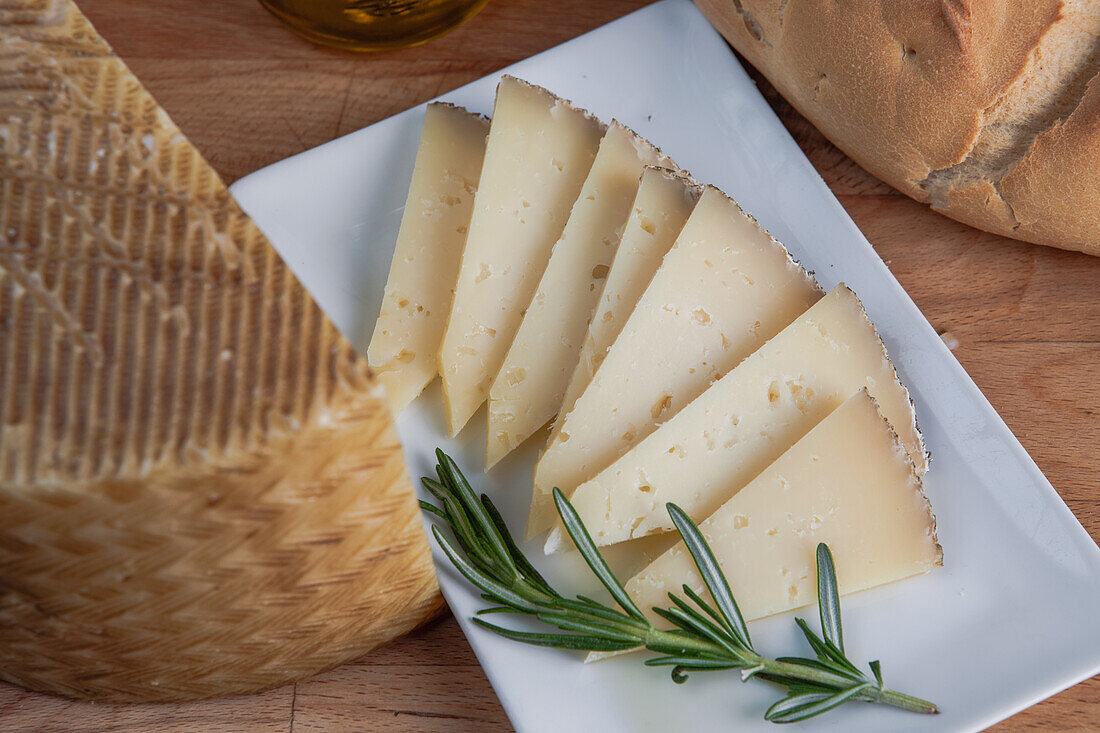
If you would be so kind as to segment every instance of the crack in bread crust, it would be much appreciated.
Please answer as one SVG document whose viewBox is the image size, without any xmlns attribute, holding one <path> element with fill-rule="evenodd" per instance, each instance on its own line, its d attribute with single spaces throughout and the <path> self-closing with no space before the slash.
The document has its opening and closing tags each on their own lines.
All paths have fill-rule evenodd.
<svg viewBox="0 0 1100 733">
<path fill-rule="evenodd" d="M 1100 254 L 1100 139 L 1094 107 L 1087 103 L 1090 81 L 1100 70 L 1100 3 L 1090 0 L 855 0 L 851 2 L 794 3 L 771 0 L 695 0 L 714 25 L 822 133 L 869 172 L 913 198 L 963 222 L 1018 239 Z M 755 40 L 743 22 L 742 9 L 761 23 L 768 45 Z"/>
<path fill-rule="evenodd" d="M 1058 20 L 1050 26 L 1040 45 L 1033 50 L 1024 73 L 984 111 L 981 129 L 966 157 L 954 165 L 932 171 L 916 185 L 926 192 L 934 208 L 950 209 L 952 191 L 985 182 L 991 184 L 1011 212 L 1011 204 L 1004 198 L 999 182 L 1030 152 L 1036 138 L 1061 123 L 1077 109 L 1083 98 L 1088 84 L 1100 70 L 1100 6 L 1079 0 L 1067 4 Z M 1012 229 L 1020 225 L 1012 215 Z"/>
</svg>

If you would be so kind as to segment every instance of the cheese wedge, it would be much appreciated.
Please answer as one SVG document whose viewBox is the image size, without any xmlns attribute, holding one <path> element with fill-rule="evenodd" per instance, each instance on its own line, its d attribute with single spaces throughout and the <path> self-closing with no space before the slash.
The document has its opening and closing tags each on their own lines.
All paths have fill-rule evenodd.
<svg viewBox="0 0 1100 733">
<path fill-rule="evenodd" d="M 490 122 L 484 117 L 449 104 L 434 103 L 427 106 L 415 165 L 379 316 L 367 352 L 368 362 L 385 388 L 392 410 L 398 414 L 438 373 L 438 354 L 458 274 L 459 263 L 468 230 Z"/>
<path fill-rule="evenodd" d="M 551 491 L 558 486 L 568 497 L 579 484 L 601 471 L 701 393 L 711 384 L 822 297 L 821 289 L 787 252 L 732 200 L 713 187 L 708 187 L 584 393 L 579 397 L 537 465 L 528 538 L 548 529 L 556 518 Z"/>
<path fill-rule="evenodd" d="M 942 563 L 942 551 L 937 542 L 935 520 L 909 457 L 865 389 L 859 392 L 839 407 L 699 526 L 727 578 L 746 621 L 816 603 L 816 545 L 824 541 L 834 554 L 840 593 L 851 593 L 923 573 Z M 652 606 L 669 606 L 667 592 L 679 592 L 684 583 L 700 594 L 705 587 L 689 553 L 681 541 L 626 584 L 626 590 L 639 606 L 650 615 Z"/>
<path fill-rule="evenodd" d="M 437 615 L 441 602 L 423 521 L 384 392 L 368 368 L 196 149 L 70 0 L 0 0 L 0 641 L 0 679 L 66 697 L 119 702 L 180 701 L 273 689 L 353 659 Z"/>
<path fill-rule="evenodd" d="M 674 166 L 657 148 L 614 120 L 600 143 L 600 147 L 577 199 L 502 366 L 489 392 L 487 462 L 489 468 L 558 414 L 558 410 L 575 365 L 591 317 L 603 287 L 646 165 Z"/>
<path fill-rule="evenodd" d="M 450 434 L 456 435 L 486 398 L 511 343 L 595 157 L 605 127 L 599 121 L 542 88 L 505 75 L 499 85 L 484 160 L 450 314 L 438 357 Z"/>
<path fill-rule="evenodd" d="M 582 346 L 581 351 L 565 392 L 559 415 L 567 413 L 590 382 L 596 370 L 688 218 L 702 190 L 687 174 L 658 167 L 647 167 L 643 173 L 632 209 Z M 554 422 L 551 439 L 559 432 L 563 421 L 559 419 Z"/>
<path fill-rule="evenodd" d="M 857 297 L 841 284 L 667 422 L 602 472 L 577 488 L 571 500 L 598 545 L 605 545 L 674 529 L 664 504 L 673 502 L 699 522 L 724 503 L 853 393 L 865 386 L 901 437 L 902 444 L 920 475 L 927 471 L 927 459 L 907 389 L 899 381 L 883 345 Z M 545 545 L 548 553 L 572 546 L 559 521 Z"/>
</svg>

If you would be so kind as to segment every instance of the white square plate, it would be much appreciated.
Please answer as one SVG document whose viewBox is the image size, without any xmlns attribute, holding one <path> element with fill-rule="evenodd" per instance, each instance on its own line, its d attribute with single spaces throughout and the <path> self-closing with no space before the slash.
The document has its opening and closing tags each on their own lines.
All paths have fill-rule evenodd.
<svg viewBox="0 0 1100 733">
<path fill-rule="evenodd" d="M 942 715 L 924 716 L 852 704 L 801 726 L 812 731 L 956 731 L 981 729 L 1100 670 L 1100 552 L 843 210 L 718 35 L 689 0 L 666 0 L 504 70 L 561 94 L 606 120 L 615 117 L 650 139 L 699 179 L 729 192 L 808 267 L 827 290 L 842 279 L 860 295 L 912 393 L 934 462 L 925 487 L 938 518 L 946 565 L 926 576 L 844 598 L 846 642 L 854 660 L 881 659 L 888 686 L 939 703 Z M 421 106 L 252 174 L 231 189 L 339 328 L 364 350 L 378 310 L 414 161 L 423 112 Z M 578 654 L 511 643 L 471 626 L 468 618 L 484 604 L 438 554 L 442 588 L 513 723 L 519 731 L 768 730 L 762 714 L 779 693 L 763 683 L 741 684 L 735 673 L 697 674 L 684 686 L 672 685 L 666 671 L 642 667 L 638 654 L 584 666 Z M 454 455 L 475 486 L 491 494 L 517 536 L 525 525 L 536 446 L 529 445 L 484 475 L 484 412 L 454 442 L 445 437 L 439 390 L 435 385 L 397 421 L 413 480 L 431 474 L 437 445 Z M 808 654 L 789 613 L 752 624 L 755 643 L 765 654 Z M 542 559 L 537 541 L 527 548 L 566 591 L 590 588 L 575 557 Z M 441 97 L 475 111 L 491 113 L 497 73 Z"/>
</svg>

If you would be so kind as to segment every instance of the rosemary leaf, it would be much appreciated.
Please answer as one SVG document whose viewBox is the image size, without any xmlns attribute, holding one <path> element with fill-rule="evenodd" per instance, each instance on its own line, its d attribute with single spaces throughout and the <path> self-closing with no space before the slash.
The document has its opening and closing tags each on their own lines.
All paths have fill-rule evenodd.
<svg viewBox="0 0 1100 733">
<path fill-rule="evenodd" d="M 439 482 L 429 477 L 421 477 L 421 485 L 439 501 L 445 501 L 446 496 L 450 493 L 446 486 Z"/>
<path fill-rule="evenodd" d="M 721 670 L 737 668 L 741 665 L 732 664 L 727 660 L 714 659 L 692 656 L 662 656 L 644 660 L 645 666 L 671 666 L 692 667 L 698 670 Z"/>
<path fill-rule="evenodd" d="M 629 615 L 615 609 L 611 609 L 593 602 L 576 601 L 562 598 L 557 603 L 561 608 L 570 610 L 578 613 L 596 616 L 607 620 L 632 624 L 643 629 L 648 627 L 648 622 L 642 622 Z"/>
<path fill-rule="evenodd" d="M 831 695 L 820 693 L 809 693 L 791 696 L 776 703 L 765 713 L 765 719 L 775 723 L 791 723 L 807 719 L 828 711 L 852 699 L 873 685 L 868 682 L 835 693 Z"/>
<path fill-rule="evenodd" d="M 446 521 L 449 521 L 449 517 L 446 512 L 427 502 L 421 500 L 419 503 L 422 510 L 426 511 Z"/>
<path fill-rule="evenodd" d="M 862 680 L 863 678 L 861 674 L 851 672 L 849 669 L 830 663 L 818 660 L 799 657 L 776 657 L 776 661 L 805 666 L 821 670 L 827 672 L 841 675 L 854 680 Z"/>
<path fill-rule="evenodd" d="M 444 496 L 444 507 L 447 513 L 451 518 L 452 528 L 460 544 L 469 551 L 472 560 L 480 567 L 486 570 L 497 570 L 499 566 L 494 564 L 490 550 L 477 534 L 458 498 L 451 494 Z"/>
<path fill-rule="evenodd" d="M 513 640 L 540 646 L 548 646 L 574 650 L 607 652 L 622 651 L 638 648 L 638 644 L 614 641 L 597 636 L 590 636 L 575 634 L 557 634 L 522 632 L 494 625 L 475 617 L 471 620 L 476 624 L 501 636 Z"/>
<path fill-rule="evenodd" d="M 482 494 L 481 503 L 486 513 L 494 525 L 501 540 L 507 549 L 507 554 L 511 556 L 517 569 L 526 581 L 548 595 L 560 597 L 520 550 L 509 532 L 500 514 L 487 495 Z"/>
<path fill-rule="evenodd" d="M 691 618 L 699 629 L 705 629 L 713 637 L 723 638 L 739 651 L 751 651 L 739 645 L 738 640 L 723 628 L 701 613 L 671 592 L 666 594 L 679 611 Z"/>
<path fill-rule="evenodd" d="M 881 672 L 881 668 L 879 660 L 875 660 L 868 663 L 880 690 L 884 688 L 883 680 Z"/>
<path fill-rule="evenodd" d="M 687 584 L 682 584 L 682 591 L 702 610 L 708 614 L 712 618 L 721 625 L 726 626 L 720 613 L 701 597 Z"/>
<path fill-rule="evenodd" d="M 536 615 L 541 621 L 555 626 L 563 630 L 584 632 L 614 641 L 628 642 L 635 646 L 643 646 L 644 640 L 627 630 L 610 625 L 588 620 L 578 619 L 567 614 L 561 614 L 549 612 L 541 612 Z"/>
<path fill-rule="evenodd" d="M 815 652 L 821 662 L 837 667 L 862 678 L 862 673 L 829 641 L 821 639 L 808 625 L 803 618 L 795 618 L 796 623 Z"/>
<path fill-rule="evenodd" d="M 636 618 L 644 620 L 645 616 L 630 598 L 621 584 L 611 571 L 596 547 L 579 516 L 560 490 L 555 487 L 553 494 L 557 509 L 569 534 L 589 567 L 623 610 Z"/>
<path fill-rule="evenodd" d="M 752 645 L 746 625 L 727 582 L 710 548 L 695 524 L 681 508 L 669 502 L 666 506 L 669 513 L 703 578 L 706 585 L 723 617 L 728 630 L 737 638 L 743 647 L 752 650 Z"/>
<path fill-rule="evenodd" d="M 787 687 L 789 696 L 813 693 L 824 693 L 827 695 L 831 695 L 839 689 L 846 689 L 847 686 L 840 688 L 836 686 L 816 683 L 808 681 L 787 677 L 780 675 L 774 675 L 763 672 L 756 675 L 756 678 Z"/>
<path fill-rule="evenodd" d="M 528 616 L 535 615 L 533 611 L 528 611 L 507 606 L 496 606 L 477 610 L 475 615 L 505 614 L 528 615 Z"/>
<path fill-rule="evenodd" d="M 697 625 L 692 617 L 677 608 L 666 609 L 655 607 L 653 611 L 663 618 L 690 634 L 702 636 L 722 648 L 731 656 L 739 657 L 741 650 L 737 640 L 727 634 L 713 633 L 712 629 L 704 625 Z"/>
<path fill-rule="evenodd" d="M 520 608 L 535 609 L 532 603 L 509 588 L 501 584 L 464 560 L 446 539 L 437 528 L 433 527 L 433 534 L 450 561 L 469 581 L 482 590 L 492 595 L 496 598 L 495 602 L 504 603 Z"/>
<path fill-rule="evenodd" d="M 514 573 L 518 572 L 512 559 L 512 555 L 506 548 L 499 530 L 486 512 L 484 507 L 453 460 L 441 450 L 437 448 L 436 453 L 439 463 L 438 467 L 461 498 L 463 506 L 470 512 L 474 521 L 484 536 L 490 543 L 498 558 Z"/>
<path fill-rule="evenodd" d="M 816 550 L 818 589 L 818 602 L 822 632 L 826 640 L 830 642 L 843 654 L 844 648 L 839 594 L 834 563 L 831 552 L 824 543 L 819 543 Z"/>
</svg>

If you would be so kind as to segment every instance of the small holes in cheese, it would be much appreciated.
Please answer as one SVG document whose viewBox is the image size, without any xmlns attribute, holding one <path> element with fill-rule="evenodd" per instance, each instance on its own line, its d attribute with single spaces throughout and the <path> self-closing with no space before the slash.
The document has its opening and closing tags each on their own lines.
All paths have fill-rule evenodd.
<svg viewBox="0 0 1100 733">
<path fill-rule="evenodd" d="M 651 418 L 658 421 L 667 411 L 671 407 L 672 397 L 670 394 L 664 394 L 651 406 Z"/>
<path fill-rule="evenodd" d="M 527 375 L 527 370 L 522 367 L 510 367 L 506 372 L 505 379 L 508 386 L 514 386 L 519 384 L 525 380 Z"/>
</svg>

